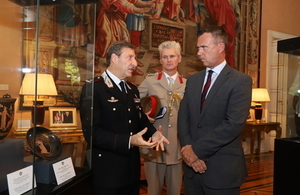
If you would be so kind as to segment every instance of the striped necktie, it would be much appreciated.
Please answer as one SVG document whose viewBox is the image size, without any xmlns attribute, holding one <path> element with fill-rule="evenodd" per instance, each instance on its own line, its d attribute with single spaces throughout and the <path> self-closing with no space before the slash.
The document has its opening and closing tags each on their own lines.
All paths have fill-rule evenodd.
<svg viewBox="0 0 300 195">
<path fill-rule="evenodd" d="M 204 104 L 208 90 L 211 84 L 211 77 L 213 72 L 214 71 L 210 70 L 209 69 L 207 79 L 202 92 L 201 97 L 201 111 L 202 109 L 202 108 Z"/>
</svg>

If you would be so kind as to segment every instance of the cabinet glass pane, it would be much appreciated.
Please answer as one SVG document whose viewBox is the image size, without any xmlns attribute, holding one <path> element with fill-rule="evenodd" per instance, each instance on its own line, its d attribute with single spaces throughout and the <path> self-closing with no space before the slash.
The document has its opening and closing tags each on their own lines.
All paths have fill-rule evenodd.
<svg viewBox="0 0 300 195">
<path fill-rule="evenodd" d="M 8 186 L 6 175 L 32 165 L 38 187 L 34 189 L 30 188 L 27 193 L 31 194 L 33 189 L 38 194 L 48 194 L 63 190 L 90 173 L 90 152 L 89 145 L 91 133 L 91 125 L 92 109 L 80 115 L 81 102 L 85 102 L 85 105 L 92 107 L 92 99 L 93 85 L 88 85 L 89 97 L 83 101 L 80 101 L 82 89 L 87 80 L 94 77 L 94 53 L 95 29 L 94 22 L 96 10 L 96 2 L 91 0 L 2 0 L 0 6 L 1 13 L 0 29 L 0 35 L 2 42 L 0 49 L 0 132 L 0 158 L 7 158 L 7 162 L 0 162 L 0 194 L 8 194 Z M 74 171 L 74 175 L 55 175 L 59 168 L 52 167 L 56 163 L 64 164 L 65 168 L 71 165 L 70 171 Z M 85 130 L 83 130 L 83 123 L 84 118 Z"/>
</svg>

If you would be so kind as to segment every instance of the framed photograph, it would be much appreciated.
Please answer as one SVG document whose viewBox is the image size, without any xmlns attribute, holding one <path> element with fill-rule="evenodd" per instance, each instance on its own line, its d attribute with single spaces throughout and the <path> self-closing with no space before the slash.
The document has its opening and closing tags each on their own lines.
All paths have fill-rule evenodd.
<svg viewBox="0 0 300 195">
<path fill-rule="evenodd" d="M 50 127 L 72 127 L 77 126 L 76 107 L 49 107 L 49 109 L 50 115 L 49 113 L 50 119 Z"/>
</svg>

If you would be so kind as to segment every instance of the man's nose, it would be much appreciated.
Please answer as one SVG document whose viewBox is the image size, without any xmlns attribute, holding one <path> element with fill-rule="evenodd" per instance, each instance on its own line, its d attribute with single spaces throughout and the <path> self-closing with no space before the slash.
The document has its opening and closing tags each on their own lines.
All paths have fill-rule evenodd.
<svg viewBox="0 0 300 195">
<path fill-rule="evenodd" d="M 133 64 L 136 68 L 137 64 L 137 61 L 134 57 L 132 65 Z"/>
<path fill-rule="evenodd" d="M 198 48 L 198 50 L 197 55 L 201 55 L 203 53 L 203 49 L 202 48 Z"/>
</svg>

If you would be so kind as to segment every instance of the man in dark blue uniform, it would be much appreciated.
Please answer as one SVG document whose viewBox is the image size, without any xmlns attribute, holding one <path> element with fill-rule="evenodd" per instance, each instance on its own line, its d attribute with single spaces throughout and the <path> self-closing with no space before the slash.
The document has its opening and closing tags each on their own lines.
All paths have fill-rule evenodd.
<svg viewBox="0 0 300 195">
<path fill-rule="evenodd" d="M 156 130 L 142 111 L 140 104 L 139 92 L 136 86 L 125 81 L 125 79 L 131 77 L 133 72 L 137 65 L 135 53 L 135 46 L 127 42 L 121 41 L 112 44 L 108 49 L 106 58 L 107 64 L 107 68 L 100 77 L 94 79 L 93 110 L 92 143 L 92 165 L 94 181 L 94 194 L 101 195 L 139 195 L 140 160 L 139 147 L 144 148 L 152 148 L 164 150 L 163 142 L 169 143 L 167 139 L 161 134 L 161 129 Z M 85 88 L 90 88 L 87 83 L 83 89 L 82 96 L 86 95 Z M 83 113 L 81 113 L 84 127 L 87 122 Z M 88 128 L 83 127 L 84 132 L 88 133 Z M 85 105 L 81 104 L 81 109 L 84 109 Z M 122 88 L 120 83 L 124 83 Z"/>
</svg>

